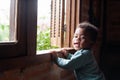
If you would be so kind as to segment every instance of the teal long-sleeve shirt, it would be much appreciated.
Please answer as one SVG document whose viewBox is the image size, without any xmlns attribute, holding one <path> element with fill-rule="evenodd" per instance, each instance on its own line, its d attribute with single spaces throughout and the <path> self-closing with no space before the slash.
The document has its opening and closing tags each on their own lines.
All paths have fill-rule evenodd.
<svg viewBox="0 0 120 80">
<path fill-rule="evenodd" d="M 105 80 L 104 77 L 103 73 L 100 71 L 95 59 L 93 55 L 91 50 L 89 49 L 86 50 L 82 49 L 78 51 L 77 50 L 74 54 L 70 54 L 66 57 L 68 58 L 66 59 L 58 57 L 55 62 L 56 62 L 57 65 L 62 68 L 66 69 L 70 69 L 74 70 L 75 76 L 76 76 L 76 80 Z"/>
</svg>

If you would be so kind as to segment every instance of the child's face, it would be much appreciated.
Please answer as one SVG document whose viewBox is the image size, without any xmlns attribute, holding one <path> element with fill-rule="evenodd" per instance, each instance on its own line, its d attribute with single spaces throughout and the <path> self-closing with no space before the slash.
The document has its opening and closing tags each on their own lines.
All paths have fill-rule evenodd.
<svg viewBox="0 0 120 80">
<path fill-rule="evenodd" d="M 72 39 L 72 44 L 75 50 L 80 50 L 82 47 L 82 49 L 85 48 L 91 48 L 92 40 L 91 42 L 89 34 L 85 32 L 85 30 L 81 28 L 77 28 L 74 34 L 73 41 Z"/>
</svg>

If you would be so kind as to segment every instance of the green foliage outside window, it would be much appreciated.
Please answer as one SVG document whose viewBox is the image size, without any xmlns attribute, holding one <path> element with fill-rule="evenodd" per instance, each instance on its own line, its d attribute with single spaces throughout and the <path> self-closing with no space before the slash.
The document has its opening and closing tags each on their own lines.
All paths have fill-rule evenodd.
<svg viewBox="0 0 120 80">
<path fill-rule="evenodd" d="M 38 35 L 37 33 L 37 50 L 45 50 L 54 48 L 58 48 L 55 46 L 51 46 L 50 39 L 50 29 L 46 29 L 45 31 L 41 31 Z"/>
<path fill-rule="evenodd" d="M 9 25 L 6 25 L 0 24 L 0 42 L 5 41 L 9 41 Z"/>
</svg>

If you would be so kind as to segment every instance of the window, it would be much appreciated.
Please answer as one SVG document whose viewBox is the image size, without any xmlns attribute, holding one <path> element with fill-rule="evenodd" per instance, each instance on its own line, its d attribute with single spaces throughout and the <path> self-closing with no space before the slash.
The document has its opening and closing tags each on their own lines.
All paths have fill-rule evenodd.
<svg viewBox="0 0 120 80">
<path fill-rule="evenodd" d="M 76 17 L 77 14 L 77 17 L 79 17 L 79 13 L 80 1 L 78 0 L 74 1 L 70 0 L 71 1 L 67 0 L 49 0 L 41 1 L 43 0 L 38 0 L 38 17 L 37 15 L 38 19 L 37 24 L 38 24 L 37 33 L 37 50 L 42 50 L 44 46 L 45 49 L 47 49 L 46 46 L 50 48 L 55 47 L 60 47 L 58 48 L 65 47 L 69 47 L 71 46 L 71 42 L 72 36 L 74 32 L 76 25 L 77 24 L 79 23 L 79 18 L 77 18 Z M 49 41 L 45 41 L 45 38 L 48 36 L 44 35 L 45 36 L 41 35 L 44 33 L 45 34 L 46 24 L 48 25 L 46 26 L 49 26 L 50 33 L 50 37 Z M 43 22 L 46 20 L 47 20 L 47 23 Z M 44 39 L 42 41 L 40 38 L 40 37 Z M 46 17 L 46 15 L 49 15 L 49 17 Z M 43 7 L 47 7 L 45 8 L 43 10 Z M 46 44 L 50 43 L 49 44 L 49 45 Z M 43 13 L 44 11 L 44 15 Z M 41 29 L 40 27 L 41 25 Z M 43 30 L 43 33 L 42 32 Z"/>
<path fill-rule="evenodd" d="M 0 42 L 12 42 L 16 41 L 16 14 L 17 0 L 7 0 L 3 1 L 5 0 L 0 0 L 0 34 L 1 32 L 0 37 Z"/>
<path fill-rule="evenodd" d="M 37 0 L 11 0 L 10 1 L 12 5 L 11 4 L 10 14 L 11 12 L 10 17 L 10 21 L 12 20 L 11 24 L 13 24 L 11 27 L 14 28 L 12 27 L 16 26 L 16 28 L 10 30 L 11 32 L 15 30 L 16 30 L 16 40 L 18 41 L 14 42 L 5 42 L 0 43 L 0 69 L 2 70 L 18 68 L 23 68 L 23 67 L 31 65 L 36 64 L 37 61 L 39 63 L 40 60 L 38 60 L 39 56 L 34 56 L 32 55 L 36 55 L 36 34 L 37 28 L 36 30 L 37 26 Z M 16 14 L 16 18 L 14 18 L 14 14 L 15 16 Z M 15 4 L 16 2 L 17 1 L 17 4 Z M 13 36 L 12 34 L 11 36 Z M 15 11 L 15 14 L 14 13 Z M 15 26 L 14 24 L 15 23 Z"/>
<path fill-rule="evenodd" d="M 4 54 L 0 54 L 0 58 L 7 58 L 23 56 L 30 55 L 36 55 L 36 45 L 37 23 L 37 2 L 40 0 L 9 0 L 11 1 L 10 12 L 10 40 L 16 41 L 17 42 L 1 43 L 0 44 L 0 51 Z M 51 12 L 50 17 L 51 15 L 50 22 L 50 32 L 51 44 L 52 46 L 65 47 L 69 47 L 71 46 L 71 42 L 73 34 L 77 24 L 79 23 L 81 18 L 80 15 L 81 15 L 85 16 L 82 14 L 84 13 L 80 14 L 80 0 L 49 0 L 49 1 L 51 5 Z M 14 40 L 14 36 L 16 37 Z M 16 33 L 15 35 L 13 34 Z"/>
<path fill-rule="evenodd" d="M 37 50 L 49 49 L 54 48 L 63 47 L 64 37 L 65 37 L 64 35 L 64 31 L 66 22 L 65 17 L 66 19 L 66 14 L 65 9 L 66 11 L 65 7 L 66 9 L 66 0 L 47 0 L 41 1 L 43 0 L 38 0 L 38 13 L 37 20 L 38 18 L 37 23 Z M 43 8 L 44 7 L 46 8 Z"/>
<path fill-rule="evenodd" d="M 51 5 L 51 0 L 43 0 L 45 1 L 41 0 L 38 0 L 38 4 L 37 15 L 37 51 L 40 50 L 44 50 L 52 48 L 50 42 L 50 19 Z"/>
<path fill-rule="evenodd" d="M 32 22 L 29 21 L 28 17 L 32 14 L 33 14 L 34 13 L 30 12 L 30 9 L 28 9 L 32 7 L 27 7 L 31 5 L 28 5 L 32 3 L 34 5 L 37 5 L 35 4 L 34 4 L 30 1 L 29 2 L 26 0 L 9 0 L 8 2 L 10 3 L 10 12 L 9 17 L 10 15 L 9 20 L 11 22 L 7 22 L 9 23 L 9 29 L 8 33 L 9 32 L 8 36 L 9 36 L 7 39 L 7 41 L 2 40 L 5 42 L 0 43 L 0 50 L 1 54 L 0 55 L 0 59 L 5 59 L 17 57 L 22 56 L 28 55 L 27 50 L 30 47 L 27 47 L 27 43 L 28 42 L 29 43 L 30 41 L 29 40 L 27 41 L 27 38 L 29 36 L 29 32 L 30 32 L 33 34 L 31 31 L 29 31 L 31 30 L 31 28 L 32 25 L 33 26 L 34 19 L 32 19 L 32 16 L 30 17 L 31 19 L 30 19 Z M 27 31 L 28 26 L 29 26 L 29 27 L 30 30 L 28 30 Z M 4 5 L 8 3 L 7 2 L 6 0 L 5 0 L 6 2 Z M 37 14 L 36 11 L 32 11 L 34 12 Z M 28 16 L 28 13 L 31 13 L 31 14 L 29 14 Z M 0 0 L 0 1 L 4 1 L 2 0 Z M 36 6 L 35 9 L 37 8 Z M 30 27 L 29 24 L 30 25 L 31 25 Z"/>
</svg>

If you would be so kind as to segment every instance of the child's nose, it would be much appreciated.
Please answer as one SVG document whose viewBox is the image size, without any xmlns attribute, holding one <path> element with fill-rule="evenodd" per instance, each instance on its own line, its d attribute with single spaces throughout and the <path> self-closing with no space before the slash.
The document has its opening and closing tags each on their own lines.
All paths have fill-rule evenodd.
<svg viewBox="0 0 120 80">
<path fill-rule="evenodd" d="M 78 35 L 77 40 L 79 40 L 80 42 L 81 39 Z"/>
</svg>

